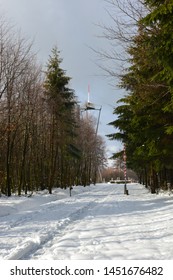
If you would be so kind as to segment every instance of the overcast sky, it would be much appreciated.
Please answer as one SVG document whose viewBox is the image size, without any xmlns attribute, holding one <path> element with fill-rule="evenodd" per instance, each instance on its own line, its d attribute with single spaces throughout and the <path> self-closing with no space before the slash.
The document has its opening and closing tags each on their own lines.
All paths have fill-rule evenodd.
<svg viewBox="0 0 173 280">
<path fill-rule="evenodd" d="M 119 149 L 120 144 L 112 141 L 108 141 L 105 135 L 114 132 L 113 127 L 106 124 L 114 120 L 113 109 L 117 100 L 121 98 L 124 93 L 119 90 L 115 89 L 110 85 L 110 81 L 104 77 L 104 73 L 96 64 L 98 57 L 88 46 L 98 49 L 105 49 L 109 46 L 106 40 L 97 38 L 101 33 L 101 29 L 96 25 L 99 23 L 112 24 L 111 18 L 107 14 L 106 9 L 109 8 L 107 3 L 103 0 L 89 0 L 85 1 L 79 0 L 0 0 L 0 6 L 1 14 L 5 14 L 6 18 L 16 25 L 16 28 L 21 29 L 23 36 L 29 39 L 34 39 L 34 48 L 38 53 L 38 59 L 45 65 L 51 52 L 52 47 L 56 45 L 60 51 L 63 61 L 62 68 L 66 70 L 66 74 L 72 78 L 70 86 L 74 89 L 78 99 L 82 104 L 87 101 L 88 84 L 90 84 L 90 101 L 97 105 L 102 107 L 99 129 L 99 133 L 105 138 L 109 155 Z M 97 110 L 94 113 L 97 118 Z"/>
</svg>

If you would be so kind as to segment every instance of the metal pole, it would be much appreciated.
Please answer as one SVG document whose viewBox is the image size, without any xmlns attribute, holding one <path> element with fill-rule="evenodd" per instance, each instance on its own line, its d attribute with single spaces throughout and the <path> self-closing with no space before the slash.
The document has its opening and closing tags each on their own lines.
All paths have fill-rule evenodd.
<svg viewBox="0 0 173 280">
<path fill-rule="evenodd" d="M 96 135 L 97 137 L 98 130 L 100 119 L 101 112 L 102 106 L 98 109 L 94 109 L 97 110 L 99 110 L 98 120 L 97 123 L 96 131 Z"/>
<path fill-rule="evenodd" d="M 124 143 L 123 161 L 124 161 L 124 182 L 125 180 L 124 187 L 124 194 L 128 195 L 128 192 L 126 184 L 127 184 L 127 174 L 126 161 L 126 157 L 127 159 L 126 154 L 126 147 Z"/>
</svg>

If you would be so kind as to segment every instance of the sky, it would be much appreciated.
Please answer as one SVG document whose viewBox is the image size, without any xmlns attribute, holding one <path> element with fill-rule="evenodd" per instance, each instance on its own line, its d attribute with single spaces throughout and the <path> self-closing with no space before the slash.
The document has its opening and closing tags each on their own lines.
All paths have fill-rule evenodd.
<svg viewBox="0 0 173 280">
<path fill-rule="evenodd" d="M 89 0 L 85 1 L 79 0 L 25 0 L 0 0 L 0 11 L 16 28 L 21 30 L 22 34 L 26 39 L 33 40 L 33 48 L 38 54 L 38 60 L 45 66 L 52 49 L 56 44 L 60 52 L 60 55 L 63 60 L 62 66 L 68 76 L 72 78 L 69 86 L 74 89 L 81 106 L 88 100 L 88 83 L 90 86 L 90 101 L 94 103 L 97 109 L 102 107 L 101 112 L 99 128 L 98 133 L 104 137 L 107 146 L 108 156 L 120 149 L 121 144 L 117 142 L 108 140 L 105 135 L 115 132 L 114 127 L 106 125 L 110 122 L 114 120 L 113 109 L 116 105 L 116 101 L 122 97 L 124 92 L 112 86 L 112 81 L 105 77 L 105 72 L 98 67 L 98 56 L 91 48 L 98 50 L 102 49 L 106 51 L 109 47 L 107 40 L 98 38 L 102 33 L 101 29 L 98 25 L 103 24 L 112 25 L 112 21 L 106 10 L 111 8 L 104 0 Z M 98 118 L 98 110 L 92 113 Z M 104 61 L 100 62 L 104 65 Z"/>
<path fill-rule="evenodd" d="M 65 260 L 65 266 L 68 260 L 114 260 L 113 267 L 115 264 L 119 266 L 115 260 L 134 260 L 134 265 L 128 263 L 127 266 L 132 267 L 134 266 L 147 267 L 144 260 L 150 260 L 149 267 L 153 260 L 157 260 L 154 266 L 164 265 L 163 260 L 173 260 L 173 240 L 172 236 L 173 228 L 173 213 L 172 193 L 161 192 L 158 194 L 152 194 L 143 186 L 136 183 L 126 184 L 129 191 L 129 195 L 124 195 L 124 184 L 99 184 L 85 187 L 77 186 L 73 188 L 71 198 L 69 195 L 69 189 L 63 189 L 57 188 L 53 190 L 53 194 L 49 195 L 46 190 L 35 193 L 30 197 L 24 196 L 13 196 L 9 198 L 2 196 L 0 200 L 0 262 L 3 260 L 30 260 L 25 267 L 38 266 L 39 263 L 34 264 L 30 261 L 46 260 L 51 262 L 45 263 L 45 267 L 53 266 L 57 267 L 57 263 L 50 260 Z M 150 275 L 139 275 L 139 277 L 131 275 L 129 279 L 163 279 L 161 276 L 154 278 Z M 166 270 L 164 270 L 164 279 L 171 279 L 172 275 L 170 270 L 170 278 L 166 276 Z M 7 264 L 10 268 L 14 267 L 17 263 Z M 107 264 L 111 267 L 110 263 L 104 261 L 102 268 Z M 1 275 L 6 276 L 2 272 L 3 266 L 3 262 L 1 265 Z M 142 264 L 138 265 L 137 260 L 143 260 Z M 18 263 L 18 266 L 23 268 L 24 264 Z M 116 279 L 116 275 L 111 275 L 115 277 L 109 279 Z M 9 276 L 2 279 L 11 279 Z M 172 270 L 172 262 L 170 262 L 170 267 Z M 15 279 L 21 279 L 17 275 Z M 124 279 L 124 276 L 121 277 L 117 279 Z M 43 277 L 38 279 L 49 279 Z M 55 279 L 64 279 L 60 277 Z M 99 279 L 98 276 L 93 279 Z M 89 279 L 85 277 L 81 279 Z"/>
</svg>

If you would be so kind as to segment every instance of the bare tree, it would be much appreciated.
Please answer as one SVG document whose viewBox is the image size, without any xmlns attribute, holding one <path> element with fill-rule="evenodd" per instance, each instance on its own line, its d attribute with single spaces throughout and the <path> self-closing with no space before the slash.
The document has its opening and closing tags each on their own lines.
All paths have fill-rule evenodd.
<svg viewBox="0 0 173 280">
<path fill-rule="evenodd" d="M 97 135 L 96 132 L 96 120 L 90 115 L 86 113 L 85 117 L 84 115 L 83 115 L 80 121 L 80 129 L 79 131 L 80 135 L 79 142 L 78 144 L 81 150 L 82 154 L 81 160 L 80 163 L 80 176 L 81 184 L 85 186 L 91 183 L 96 183 L 98 174 L 99 168 L 102 168 L 103 165 L 106 160 L 105 151 L 105 144 L 101 136 Z"/>
<path fill-rule="evenodd" d="M 142 4 L 142 0 L 135 1 L 137 0 L 105 0 L 106 7 L 106 11 L 110 18 L 112 22 L 108 25 L 103 23 L 97 25 L 102 33 L 98 37 L 99 39 L 106 40 L 108 44 L 107 43 L 106 49 L 92 49 L 98 56 L 98 60 L 97 65 L 104 71 L 105 75 L 113 80 L 113 84 L 115 87 L 115 80 L 118 85 L 120 75 L 124 72 L 129 64 L 129 54 L 126 52 L 132 42 L 135 35 L 137 31 L 139 19 L 147 12 L 146 7 Z"/>
<path fill-rule="evenodd" d="M 1 140 L 3 142 L 2 146 L 4 147 L 3 153 L 3 157 L 5 164 L 2 171 L 6 182 L 6 194 L 10 197 L 12 187 L 16 182 L 19 187 L 19 195 L 21 182 L 18 182 L 14 179 L 18 176 L 13 176 L 16 169 L 13 165 L 20 166 L 19 162 L 16 160 L 20 158 L 19 153 L 17 158 L 15 157 L 16 149 L 16 145 L 20 139 L 20 137 L 23 137 L 25 144 L 28 138 L 27 132 L 27 127 L 24 128 L 24 123 L 28 125 L 29 121 L 28 114 L 27 103 L 28 97 L 31 92 L 31 83 L 33 87 L 33 81 L 31 75 L 33 76 L 34 69 L 33 62 L 35 59 L 31 51 L 32 44 L 29 43 L 18 33 L 3 20 L 0 21 L 0 34 L 1 38 L 0 43 L 0 65 L 1 69 L 0 74 L 0 101 L 1 121 L 3 124 L 3 136 Z M 22 152 L 23 160 L 23 166 L 24 162 L 25 152 Z M 21 173 L 19 178 L 22 178 Z M 25 132 L 21 130 L 24 129 Z"/>
</svg>

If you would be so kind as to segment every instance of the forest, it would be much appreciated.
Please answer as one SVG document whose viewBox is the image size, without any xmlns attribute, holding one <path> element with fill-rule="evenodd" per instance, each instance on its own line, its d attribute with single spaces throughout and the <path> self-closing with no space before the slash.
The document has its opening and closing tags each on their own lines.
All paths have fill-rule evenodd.
<svg viewBox="0 0 173 280">
<path fill-rule="evenodd" d="M 53 47 L 50 55 L 45 66 L 40 65 L 37 60 L 37 56 L 32 49 L 32 43 L 28 42 L 14 27 L 10 25 L 3 15 L 0 19 L 0 193 L 9 196 L 13 193 L 20 195 L 39 190 L 47 189 L 51 195 L 53 187 L 67 188 L 71 189 L 73 185 L 85 185 L 96 182 L 98 167 L 101 168 L 105 161 L 105 145 L 103 139 L 96 132 L 96 120 L 87 112 L 81 110 L 75 91 L 69 87 L 71 78 L 66 75 L 66 71 L 61 68 L 62 59 L 57 46 Z"/>
<path fill-rule="evenodd" d="M 75 90 L 70 88 L 70 79 L 61 65 L 62 61 L 58 46 L 54 46 L 45 66 L 40 65 L 37 60 L 37 55 L 32 52 L 32 44 L 15 31 L 2 16 L 0 22 L 0 192 L 8 196 L 14 193 L 20 194 L 47 188 L 50 194 L 53 187 L 70 188 L 74 185 L 81 185 L 85 186 L 91 183 L 96 183 L 98 176 L 98 170 L 102 169 L 106 160 L 105 144 L 103 138 L 96 133 L 96 121 L 87 111 L 81 109 Z M 107 68 L 103 63 L 102 68 L 113 78 L 114 86 L 118 86 L 122 90 L 124 97 L 119 100 L 114 109 L 115 120 L 108 124 L 112 126 L 112 134 L 107 135 L 110 140 L 118 140 L 126 150 L 127 167 L 137 174 L 140 182 L 153 193 L 157 193 L 161 189 L 173 189 L 173 50 L 173 0 L 135 0 L 104 0 L 109 6 L 108 13 L 114 24 L 109 26 L 103 25 L 103 37 L 110 41 L 111 51 L 95 51 L 106 61 L 112 62 L 112 66 Z M 124 150 L 113 154 L 113 159 L 123 159 Z M 122 64 L 120 69 L 118 63 Z"/>
<path fill-rule="evenodd" d="M 119 87 L 125 92 L 124 97 L 119 100 L 114 112 L 116 119 L 109 124 L 119 131 L 108 136 L 112 140 L 118 140 L 122 142 L 126 148 L 127 158 L 127 166 L 132 169 L 138 174 L 141 183 L 150 189 L 151 193 L 156 193 L 161 189 L 173 189 L 173 34 L 172 30 L 173 26 L 173 1 L 154 0 L 122 1 L 112 1 L 106 1 L 112 5 L 112 9 L 118 8 L 126 20 L 123 22 L 117 17 L 113 17 L 114 27 L 104 27 L 106 36 L 112 43 L 121 42 L 127 56 L 119 57 L 114 57 L 115 61 L 121 60 L 126 62 L 122 72 L 117 73 L 108 69 L 110 76 L 119 78 Z M 113 155 L 114 158 L 122 157 L 124 151 L 121 151 Z M 108 58 L 113 59 L 113 53 Z"/>
</svg>

